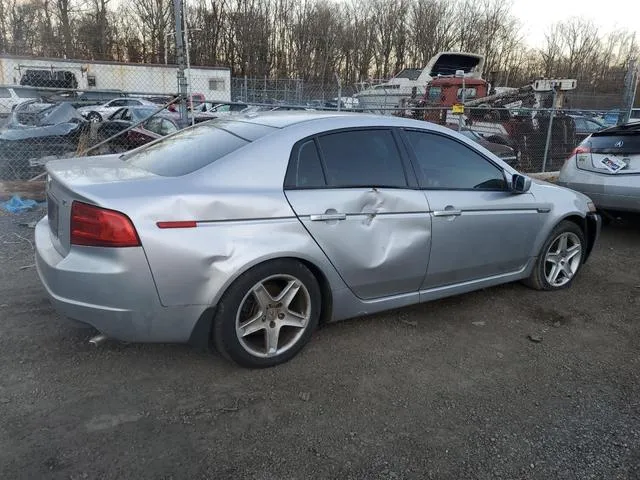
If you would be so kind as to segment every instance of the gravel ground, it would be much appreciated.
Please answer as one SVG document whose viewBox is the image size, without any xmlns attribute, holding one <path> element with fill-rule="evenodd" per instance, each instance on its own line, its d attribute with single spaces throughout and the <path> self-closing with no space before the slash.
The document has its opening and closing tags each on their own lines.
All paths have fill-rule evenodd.
<svg viewBox="0 0 640 480">
<path fill-rule="evenodd" d="M 290 363 L 264 371 L 247 371 L 229 364 L 217 356 L 174 345 L 137 345 L 108 342 L 97 350 L 86 343 L 93 332 L 56 316 L 46 299 L 32 264 L 32 229 L 21 225 L 42 215 L 42 211 L 16 216 L 0 215 L 0 460 L 0 479 L 112 479 L 294 479 L 317 478 L 354 479 L 530 479 L 621 479 L 640 478 L 640 349 L 638 309 L 640 302 L 640 221 L 627 221 L 606 227 L 592 258 L 570 290 L 551 294 L 532 291 L 516 283 L 371 317 L 329 325 L 318 331 L 309 346 Z M 537 344 L 528 335 L 543 337 Z"/>
</svg>

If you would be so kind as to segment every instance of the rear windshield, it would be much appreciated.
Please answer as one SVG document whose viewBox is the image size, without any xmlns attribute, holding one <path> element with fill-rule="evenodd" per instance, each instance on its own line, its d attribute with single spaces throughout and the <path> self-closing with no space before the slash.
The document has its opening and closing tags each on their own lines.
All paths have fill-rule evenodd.
<svg viewBox="0 0 640 480">
<path fill-rule="evenodd" d="M 251 142 L 274 130 L 272 127 L 257 124 L 219 120 L 213 120 L 178 132 L 125 154 L 122 159 L 137 167 L 161 176 L 181 176 L 195 171 L 247 145 Z"/>
<path fill-rule="evenodd" d="M 598 132 L 593 134 L 583 142 L 589 146 L 593 152 L 629 154 L 640 153 L 640 125 L 636 128 L 629 128 L 629 126 L 614 127 L 605 131 Z"/>
</svg>

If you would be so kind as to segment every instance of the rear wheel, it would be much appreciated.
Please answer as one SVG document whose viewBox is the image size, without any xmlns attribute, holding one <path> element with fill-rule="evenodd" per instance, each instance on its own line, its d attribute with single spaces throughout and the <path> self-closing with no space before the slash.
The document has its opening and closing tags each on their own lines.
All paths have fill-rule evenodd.
<svg viewBox="0 0 640 480">
<path fill-rule="evenodd" d="M 570 221 L 564 221 L 556 226 L 543 246 L 533 271 L 530 276 L 525 282 L 528 286 L 540 290 L 559 290 L 570 286 L 582 265 L 586 247 L 584 234 L 578 225 Z"/>
<path fill-rule="evenodd" d="M 283 259 L 269 262 L 255 267 L 238 278 L 225 293 L 218 304 L 213 326 L 214 343 L 218 351 L 227 358 L 245 367 L 258 368 L 270 367 L 287 361 L 297 354 L 309 340 L 319 321 L 321 306 L 321 292 L 317 281 L 309 269 L 301 263 L 294 260 Z"/>
</svg>

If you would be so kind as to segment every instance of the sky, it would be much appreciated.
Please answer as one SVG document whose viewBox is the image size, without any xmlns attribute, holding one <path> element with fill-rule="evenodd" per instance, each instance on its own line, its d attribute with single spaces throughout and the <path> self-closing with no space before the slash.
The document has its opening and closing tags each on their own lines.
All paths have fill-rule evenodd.
<svg viewBox="0 0 640 480">
<path fill-rule="evenodd" d="M 524 26 L 523 35 L 531 47 L 540 47 L 544 41 L 544 35 L 551 24 L 572 16 L 576 16 L 591 19 L 604 34 L 617 28 L 624 28 L 638 32 L 640 38 L 640 17 L 636 13 L 640 6 L 638 0 L 512 0 L 512 11 L 522 22 Z"/>
</svg>

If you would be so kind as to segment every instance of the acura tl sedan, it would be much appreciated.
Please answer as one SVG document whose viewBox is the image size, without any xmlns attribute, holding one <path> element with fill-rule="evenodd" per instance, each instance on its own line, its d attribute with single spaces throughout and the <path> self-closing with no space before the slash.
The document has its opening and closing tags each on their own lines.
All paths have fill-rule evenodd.
<svg viewBox="0 0 640 480">
<path fill-rule="evenodd" d="M 63 315 L 94 326 L 105 337 L 135 342 L 180 342 L 214 346 L 224 356 L 246 367 L 267 367 L 289 360 L 303 348 L 320 322 L 345 319 L 520 280 L 538 290 L 559 290 L 571 285 L 599 235 L 600 220 L 590 199 L 581 193 L 526 178 L 478 144 L 445 127 L 410 119 L 334 112 L 264 112 L 218 119 L 191 127 L 123 154 L 54 161 L 47 163 L 48 214 L 36 225 L 36 263 L 39 276 L 54 306 Z"/>
</svg>

